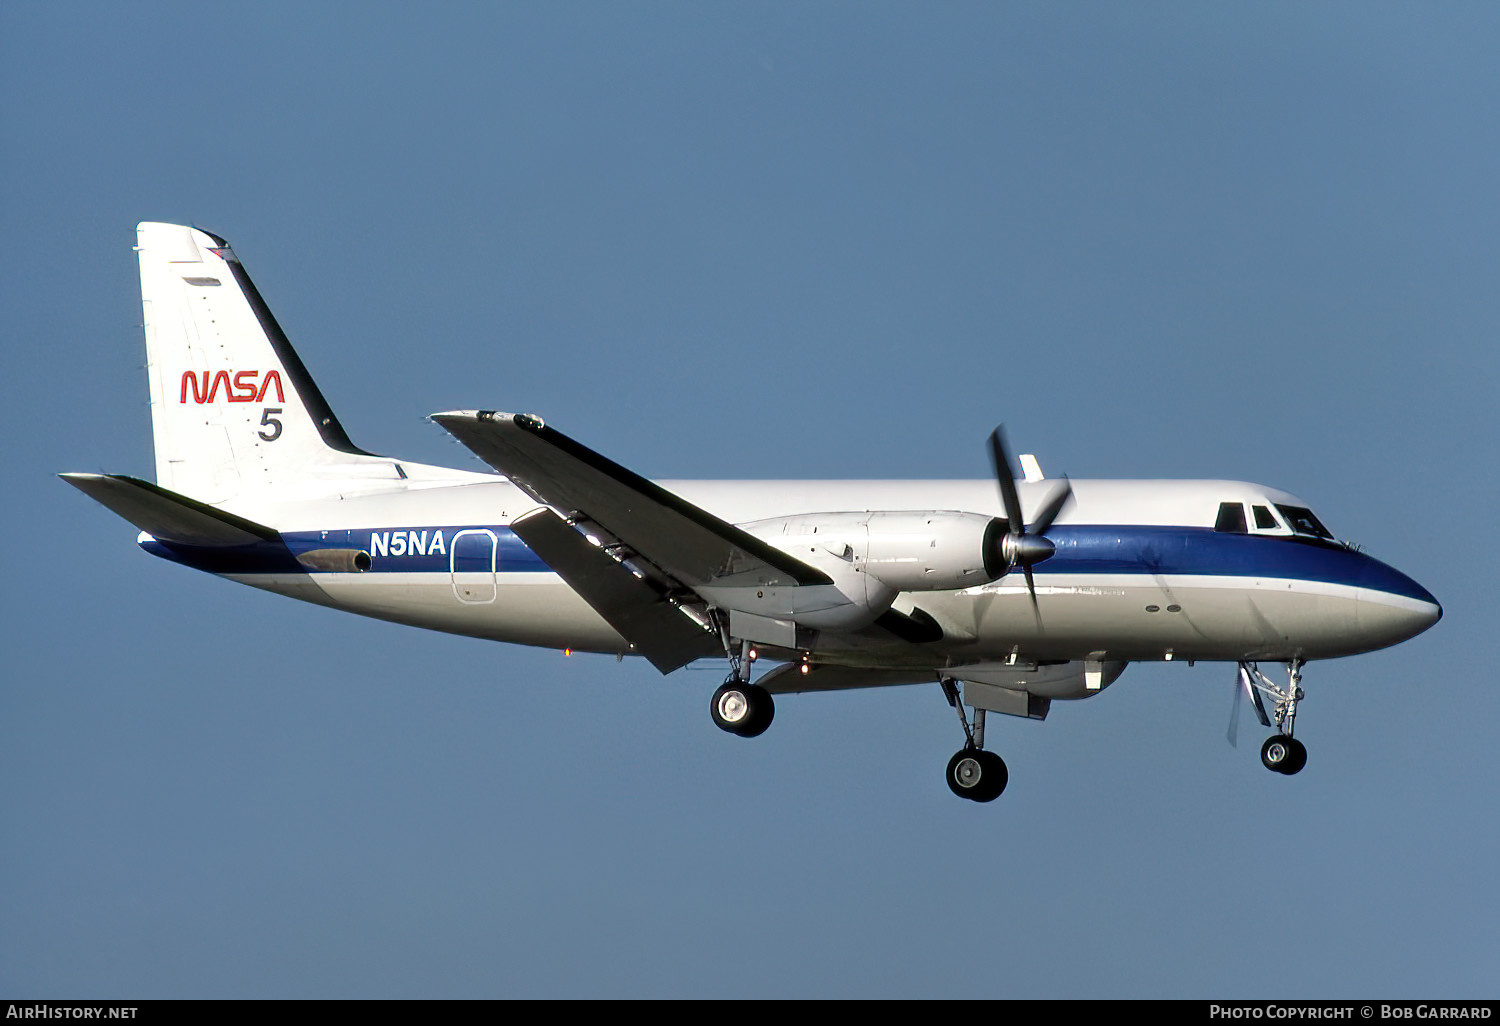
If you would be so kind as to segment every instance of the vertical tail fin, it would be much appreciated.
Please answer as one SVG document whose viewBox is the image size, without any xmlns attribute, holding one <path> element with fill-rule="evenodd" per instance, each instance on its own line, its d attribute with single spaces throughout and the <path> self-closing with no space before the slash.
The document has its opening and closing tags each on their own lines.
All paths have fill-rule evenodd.
<svg viewBox="0 0 1500 1026">
<path fill-rule="evenodd" d="M 145 221 L 137 226 L 144 319 L 148 356 L 157 480 L 164 487 L 209 503 L 222 503 L 246 491 L 377 461 L 391 464 L 354 446 L 226 241 L 195 228 Z"/>
</svg>

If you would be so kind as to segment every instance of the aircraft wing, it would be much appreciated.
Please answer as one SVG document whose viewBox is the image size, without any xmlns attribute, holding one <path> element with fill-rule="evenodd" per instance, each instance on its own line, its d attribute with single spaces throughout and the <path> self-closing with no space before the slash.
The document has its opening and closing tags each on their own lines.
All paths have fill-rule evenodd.
<svg viewBox="0 0 1500 1026">
<path fill-rule="evenodd" d="M 700 600 L 694 590 L 707 586 L 758 587 L 832 584 L 827 574 L 614 463 L 529 415 L 469 411 L 434 414 L 432 419 L 552 513 L 540 511 L 515 519 L 511 528 L 639 652 L 665 673 L 719 648 L 718 635 L 683 609 Z M 942 637 L 941 628 L 924 613 L 887 610 L 872 624 L 845 637 L 855 649 L 906 652 Z M 930 671 L 900 674 L 900 679 L 863 670 L 846 681 L 821 673 L 815 681 L 800 675 L 783 680 L 783 690 L 817 690 L 931 679 Z"/>
<path fill-rule="evenodd" d="M 665 675 L 691 661 L 720 651 L 719 637 L 704 624 L 684 613 L 659 583 L 645 579 L 550 510 L 543 507 L 513 521 L 512 530 L 625 639 Z"/>
<path fill-rule="evenodd" d="M 631 561 L 656 570 L 665 581 L 689 588 L 727 584 L 746 587 L 828 584 L 831 580 L 826 574 L 632 472 L 549 427 L 535 416 L 483 411 L 437 413 L 431 418 L 538 502 L 555 509 L 572 522 L 591 521 L 631 550 Z"/>
</svg>

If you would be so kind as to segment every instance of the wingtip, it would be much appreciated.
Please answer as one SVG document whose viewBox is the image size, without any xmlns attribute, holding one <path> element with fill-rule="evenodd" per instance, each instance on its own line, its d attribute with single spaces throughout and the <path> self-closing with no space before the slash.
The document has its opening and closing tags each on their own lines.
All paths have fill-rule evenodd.
<svg viewBox="0 0 1500 1026">
<path fill-rule="evenodd" d="M 492 410 L 466 410 L 441 412 L 429 415 L 428 419 L 445 427 L 451 424 L 467 422 L 502 423 L 509 422 L 529 429 L 538 430 L 545 426 L 542 418 L 533 414 L 516 414 Z"/>
</svg>

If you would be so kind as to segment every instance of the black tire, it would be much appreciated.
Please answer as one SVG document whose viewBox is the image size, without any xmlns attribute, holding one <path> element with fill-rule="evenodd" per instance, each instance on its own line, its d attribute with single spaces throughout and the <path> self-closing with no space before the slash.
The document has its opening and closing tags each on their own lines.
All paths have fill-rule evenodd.
<svg viewBox="0 0 1500 1026">
<path fill-rule="evenodd" d="M 1002 793 L 1008 781 L 1008 771 L 1002 759 L 993 753 L 966 747 L 958 752 L 950 759 L 946 774 L 948 785 L 955 795 L 976 802 L 991 802 Z"/>
<path fill-rule="evenodd" d="M 1296 774 L 1306 763 L 1306 750 L 1302 743 L 1284 734 L 1276 734 L 1266 739 L 1262 746 L 1261 755 L 1263 765 L 1270 770 L 1286 775 Z"/>
<path fill-rule="evenodd" d="M 1279 771 L 1285 775 L 1294 775 L 1304 768 L 1307 758 L 1307 752 L 1305 746 L 1298 740 L 1289 737 L 1288 744 L 1291 749 L 1290 756 Z"/>
<path fill-rule="evenodd" d="M 774 703 L 770 694 L 761 686 L 741 682 L 729 681 L 716 690 L 711 701 L 711 715 L 716 726 L 723 730 L 741 737 L 754 737 L 764 732 L 770 725 L 774 717 Z"/>
<path fill-rule="evenodd" d="M 1008 769 L 1002 758 L 993 752 L 980 752 L 982 760 L 986 763 L 984 774 L 984 794 L 976 797 L 975 801 L 986 802 L 993 801 L 1003 793 L 1008 783 Z"/>
<path fill-rule="evenodd" d="M 766 731 L 773 721 L 775 712 L 774 701 L 770 693 L 758 685 L 748 685 L 745 689 L 750 698 L 752 712 L 750 723 L 739 732 L 739 736 L 748 738 L 758 736 Z"/>
</svg>

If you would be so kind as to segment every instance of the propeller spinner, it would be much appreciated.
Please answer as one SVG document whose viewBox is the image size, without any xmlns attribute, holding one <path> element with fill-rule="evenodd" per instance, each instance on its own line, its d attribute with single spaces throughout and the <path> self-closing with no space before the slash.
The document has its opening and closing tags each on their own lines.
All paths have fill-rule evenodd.
<svg viewBox="0 0 1500 1026">
<path fill-rule="evenodd" d="M 1040 615 L 1032 568 L 1052 556 L 1055 551 L 1054 543 L 1045 536 L 1057 517 L 1072 497 L 1072 488 L 1065 476 L 1062 480 L 1062 486 L 1054 491 L 1041 506 L 1029 527 L 1024 522 L 1021 504 L 1015 483 L 1014 467 L 1001 425 L 996 427 L 989 440 L 991 462 L 1001 495 L 1006 517 L 1007 531 L 998 541 L 998 553 L 1003 563 L 1002 575 L 1017 567 L 1022 568 L 1035 615 L 1040 623 Z"/>
</svg>

